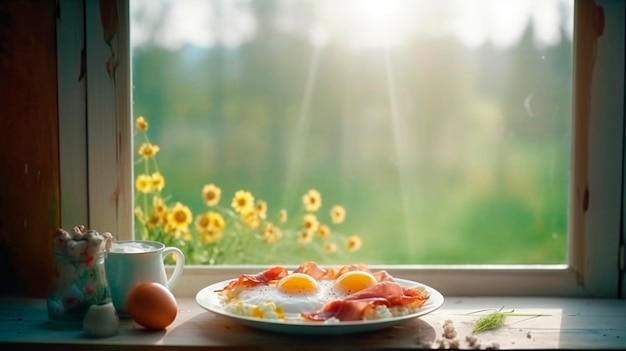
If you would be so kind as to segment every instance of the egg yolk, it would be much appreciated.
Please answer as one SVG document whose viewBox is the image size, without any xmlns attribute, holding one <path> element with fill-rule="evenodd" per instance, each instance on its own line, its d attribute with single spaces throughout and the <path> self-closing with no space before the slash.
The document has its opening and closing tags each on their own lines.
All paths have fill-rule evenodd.
<svg viewBox="0 0 626 351">
<path fill-rule="evenodd" d="M 334 290 L 342 294 L 346 295 L 354 293 L 372 286 L 376 284 L 377 282 L 374 276 L 366 272 L 360 271 L 351 271 L 343 274 L 336 279 L 334 286 Z"/>
<path fill-rule="evenodd" d="M 318 285 L 314 278 L 306 274 L 302 273 L 294 273 L 284 277 L 278 282 L 277 287 L 278 291 L 290 295 L 309 295 L 315 293 L 318 289 Z"/>
</svg>

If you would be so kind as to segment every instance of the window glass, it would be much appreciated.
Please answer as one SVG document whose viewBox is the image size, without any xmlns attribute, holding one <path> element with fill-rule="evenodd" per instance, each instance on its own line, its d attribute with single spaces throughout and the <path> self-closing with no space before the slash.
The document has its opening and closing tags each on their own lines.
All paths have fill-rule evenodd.
<svg viewBox="0 0 626 351">
<path fill-rule="evenodd" d="M 135 134 L 135 238 L 159 240 L 183 249 L 188 264 L 251 263 L 297 264 L 307 259 L 328 263 L 413 264 L 559 264 L 567 262 L 571 136 L 573 1 L 369 1 L 214 1 L 210 0 L 166 1 L 132 0 L 130 4 L 133 114 L 138 121 Z"/>
</svg>

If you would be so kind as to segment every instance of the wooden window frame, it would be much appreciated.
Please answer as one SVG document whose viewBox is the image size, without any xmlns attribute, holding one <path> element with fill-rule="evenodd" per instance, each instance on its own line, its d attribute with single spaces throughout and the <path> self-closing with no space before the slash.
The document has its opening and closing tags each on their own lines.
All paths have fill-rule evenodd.
<svg viewBox="0 0 626 351">
<path fill-rule="evenodd" d="M 574 81 L 573 102 L 572 169 L 570 221 L 569 262 L 563 265 L 383 265 L 371 268 L 384 269 L 397 276 L 422 282 L 438 289 L 445 295 L 468 296 L 532 296 L 623 297 L 623 235 L 621 231 L 624 212 L 624 82 L 625 3 L 620 1 L 594 1 L 580 0 L 575 3 Z M 65 228 L 81 222 L 100 231 L 110 231 L 119 239 L 131 239 L 133 231 L 133 127 L 128 0 L 79 1 L 61 0 L 59 4 L 58 40 L 60 157 L 61 167 L 61 223 Z M 187 266 L 173 293 L 190 297 L 210 283 L 235 277 L 244 272 L 254 273 L 264 267 L 254 265 L 238 266 Z"/>
</svg>

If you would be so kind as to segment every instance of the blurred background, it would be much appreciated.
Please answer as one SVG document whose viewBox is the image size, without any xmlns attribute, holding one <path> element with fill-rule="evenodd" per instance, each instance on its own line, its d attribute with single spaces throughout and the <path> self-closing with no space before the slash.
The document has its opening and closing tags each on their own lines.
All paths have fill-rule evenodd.
<svg viewBox="0 0 626 351">
<path fill-rule="evenodd" d="M 186 203 L 194 213 L 206 210 L 201 194 L 203 185 L 213 183 L 222 188 L 222 201 L 228 203 L 236 191 L 244 188 L 268 203 L 268 216 L 275 216 L 281 207 L 296 212 L 306 191 L 317 188 L 323 197 L 320 213 L 327 213 L 335 203 L 346 207 L 346 221 L 336 228 L 346 235 L 358 234 L 363 240 L 362 248 L 348 257 L 335 259 L 380 264 L 536 264 L 566 263 L 567 256 L 571 137 L 573 0 L 460 1 L 382 0 L 273 0 L 235 1 L 201 0 L 130 0 L 131 22 L 133 117 L 145 116 L 150 124 L 149 137 L 159 147 L 158 162 L 172 200 Z M 285 259 L 298 263 L 306 258 L 285 252 Z"/>
</svg>

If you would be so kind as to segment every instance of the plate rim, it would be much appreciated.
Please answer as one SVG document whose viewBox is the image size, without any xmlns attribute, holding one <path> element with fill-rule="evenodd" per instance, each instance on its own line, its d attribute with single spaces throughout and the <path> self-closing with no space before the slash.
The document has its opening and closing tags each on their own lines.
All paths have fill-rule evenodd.
<svg viewBox="0 0 626 351">
<path fill-rule="evenodd" d="M 438 290 L 426 284 L 416 281 L 401 278 L 393 277 L 394 280 L 405 287 L 422 286 L 429 292 L 430 296 L 426 303 L 427 305 L 410 314 L 388 318 L 372 320 L 351 321 L 332 323 L 326 323 L 299 321 L 291 321 L 263 319 L 235 314 L 225 311 L 221 305 L 212 301 L 218 298 L 217 294 L 214 290 L 221 288 L 237 278 L 232 278 L 225 280 L 212 283 L 204 287 L 197 292 L 195 298 L 196 303 L 201 307 L 206 310 L 233 320 L 239 323 L 260 329 L 282 332 L 293 333 L 302 333 L 306 334 L 330 331 L 334 333 L 350 333 L 364 331 L 370 331 L 389 327 L 410 319 L 416 318 L 433 312 L 443 305 L 445 298 Z"/>
</svg>

